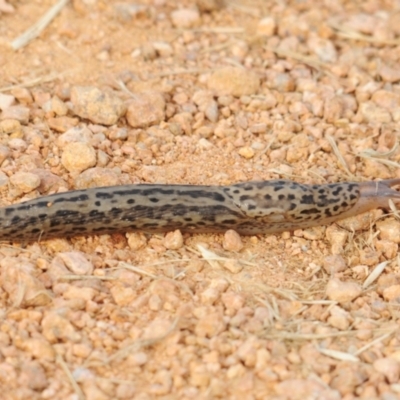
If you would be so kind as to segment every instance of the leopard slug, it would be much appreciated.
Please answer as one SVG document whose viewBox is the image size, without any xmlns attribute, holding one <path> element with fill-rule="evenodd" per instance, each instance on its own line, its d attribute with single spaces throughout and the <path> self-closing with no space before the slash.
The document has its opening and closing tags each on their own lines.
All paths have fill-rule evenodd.
<svg viewBox="0 0 400 400">
<path fill-rule="evenodd" d="M 188 232 L 204 233 L 213 232 L 222 233 L 231 228 L 246 235 L 275 233 L 326 224 L 376 208 L 388 206 L 388 200 L 400 201 L 400 192 L 391 188 L 400 184 L 400 179 L 393 179 L 374 182 L 354 183 L 350 182 L 316 185 L 307 185 L 285 180 L 276 180 L 235 184 L 228 186 L 209 186 L 142 184 L 93 188 L 55 194 L 0 208 L 0 240 L 16 240 L 25 242 L 51 238 L 133 231 L 164 232 L 177 229 Z"/>
</svg>

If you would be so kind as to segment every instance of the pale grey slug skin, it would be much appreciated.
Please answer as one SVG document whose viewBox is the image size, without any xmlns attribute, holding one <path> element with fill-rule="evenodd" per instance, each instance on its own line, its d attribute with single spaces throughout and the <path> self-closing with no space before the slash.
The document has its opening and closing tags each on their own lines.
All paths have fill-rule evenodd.
<svg viewBox="0 0 400 400">
<path fill-rule="evenodd" d="M 318 185 L 307 185 L 285 180 L 241 183 L 228 186 L 167 185 L 145 184 L 94 188 L 67 192 L 42 197 L 22 203 L 0 208 L 0 240 L 34 241 L 51 238 L 133 231 L 164 232 L 179 229 L 186 232 L 203 233 L 213 232 L 222 233 L 229 229 L 235 229 L 238 233 L 249 235 L 274 233 L 327 224 L 378 207 L 387 207 L 389 199 L 400 201 L 400 192 L 390 188 L 400 184 L 400 179 L 361 183 L 347 182 Z"/>
</svg>

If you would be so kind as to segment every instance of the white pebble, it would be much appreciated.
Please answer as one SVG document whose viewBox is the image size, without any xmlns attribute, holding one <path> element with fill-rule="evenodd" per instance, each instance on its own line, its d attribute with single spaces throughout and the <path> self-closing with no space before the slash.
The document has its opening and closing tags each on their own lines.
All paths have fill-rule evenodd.
<svg viewBox="0 0 400 400">
<path fill-rule="evenodd" d="M 60 252 L 58 255 L 62 260 L 67 268 L 73 273 L 79 275 L 88 275 L 92 274 L 94 268 L 92 263 L 87 260 L 83 253 L 76 251 L 70 252 Z"/>
<path fill-rule="evenodd" d="M 341 302 L 346 302 L 351 301 L 357 297 L 361 294 L 362 290 L 361 286 L 355 282 L 343 282 L 336 278 L 329 279 L 326 289 L 326 296 L 331 300 Z"/>
</svg>

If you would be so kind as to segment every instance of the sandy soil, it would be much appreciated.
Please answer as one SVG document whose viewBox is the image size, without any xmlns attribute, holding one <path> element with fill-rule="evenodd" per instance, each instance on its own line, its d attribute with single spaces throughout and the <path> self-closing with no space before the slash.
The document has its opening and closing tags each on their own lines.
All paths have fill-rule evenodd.
<svg viewBox="0 0 400 400">
<path fill-rule="evenodd" d="M 400 8 L 395 1 L 289 2 L 199 0 L 195 1 L 143 0 L 136 2 L 83 0 L 69 1 L 38 37 L 16 51 L 9 45 L 52 7 L 54 1 L 0 1 L 0 188 L 4 205 L 61 191 L 105 185 L 147 182 L 221 185 L 245 181 L 283 178 L 305 183 L 322 183 L 400 178 L 399 122 L 400 90 Z M 3 399 L 280 399 L 399 399 L 400 391 L 399 270 L 400 217 L 392 202 L 386 211 L 376 210 L 341 223 L 267 236 L 239 237 L 232 232 L 225 235 L 172 233 L 165 235 L 121 234 L 20 243 L 4 243 L 0 248 L 0 385 Z"/>
</svg>

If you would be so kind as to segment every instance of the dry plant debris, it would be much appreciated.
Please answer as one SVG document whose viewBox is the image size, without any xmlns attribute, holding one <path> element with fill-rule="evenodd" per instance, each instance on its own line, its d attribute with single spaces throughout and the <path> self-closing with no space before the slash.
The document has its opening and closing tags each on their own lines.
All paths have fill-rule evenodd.
<svg viewBox="0 0 400 400">
<path fill-rule="evenodd" d="M 308 183 L 399 178 L 400 64 L 400 9 L 396 1 L 332 2 L 277 2 L 234 0 L 141 0 L 137 2 L 76 0 L 72 1 L 0 2 L 0 189 L 3 205 L 55 192 L 99 186 L 144 182 L 157 183 L 220 184 L 282 177 Z M 0 247 L 0 394 L 4 399 L 266 399 L 399 399 L 400 366 L 400 217 L 393 202 L 386 213 L 378 210 L 329 226 L 268 236 L 240 237 L 232 230 L 224 235 L 189 235 L 176 231 L 163 236 L 135 233 L 93 237 L 62 238 L 27 245 L 3 243 Z M 37 23 L 55 4 L 61 8 L 16 52 L 10 43 Z"/>
</svg>

